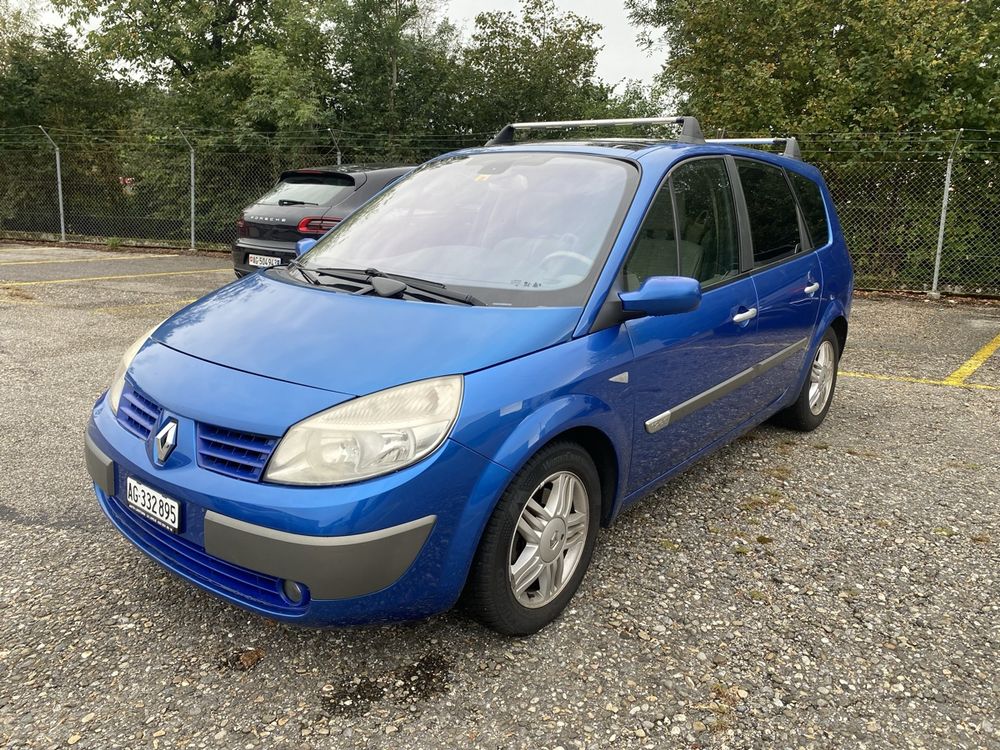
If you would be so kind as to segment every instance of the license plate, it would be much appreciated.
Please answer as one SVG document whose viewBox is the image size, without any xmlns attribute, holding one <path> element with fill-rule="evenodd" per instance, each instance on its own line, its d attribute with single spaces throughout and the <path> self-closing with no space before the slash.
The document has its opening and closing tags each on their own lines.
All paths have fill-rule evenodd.
<svg viewBox="0 0 1000 750">
<path fill-rule="evenodd" d="M 173 532 L 178 532 L 180 523 L 180 503 L 152 489 L 128 476 L 126 484 L 126 497 L 127 503 L 134 511 Z"/>
<path fill-rule="evenodd" d="M 257 267 L 267 267 L 276 266 L 281 264 L 281 259 L 278 257 L 266 255 L 250 254 L 248 256 L 248 264 Z"/>
</svg>

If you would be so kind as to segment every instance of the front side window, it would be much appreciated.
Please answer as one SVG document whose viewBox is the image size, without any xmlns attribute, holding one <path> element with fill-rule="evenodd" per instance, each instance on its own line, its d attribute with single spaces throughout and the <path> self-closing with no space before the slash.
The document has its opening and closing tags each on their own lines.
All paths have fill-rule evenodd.
<svg viewBox="0 0 1000 750">
<path fill-rule="evenodd" d="M 739 244 L 737 224 L 729 178 L 724 161 L 720 159 L 699 159 L 677 167 L 671 178 L 680 229 L 679 238 L 680 274 L 702 281 L 703 286 L 713 284 L 739 273 Z"/>
<path fill-rule="evenodd" d="M 579 154 L 513 151 L 458 155 L 431 162 L 395 184 L 349 217 L 302 259 L 306 268 L 376 269 L 384 273 L 418 278 L 467 292 L 489 304 L 521 306 L 583 306 L 617 233 L 638 179 L 638 171 L 630 164 L 617 159 Z"/>
<path fill-rule="evenodd" d="M 677 241 L 674 222 L 673 205 L 669 185 L 663 185 L 650 205 L 624 266 L 624 279 L 626 291 L 637 290 L 647 278 L 658 276 L 667 276 L 678 275 Z"/>
<path fill-rule="evenodd" d="M 796 203 L 783 172 L 780 168 L 760 162 L 737 159 L 738 171 L 745 198 L 751 233 L 755 266 L 765 265 L 795 253 L 800 249 L 801 238 Z"/>
<path fill-rule="evenodd" d="M 812 180 L 808 178 L 793 172 L 789 172 L 794 187 L 797 195 L 812 242 L 813 247 L 820 247 L 827 244 L 829 235 L 824 201 L 818 184 Z"/>
</svg>

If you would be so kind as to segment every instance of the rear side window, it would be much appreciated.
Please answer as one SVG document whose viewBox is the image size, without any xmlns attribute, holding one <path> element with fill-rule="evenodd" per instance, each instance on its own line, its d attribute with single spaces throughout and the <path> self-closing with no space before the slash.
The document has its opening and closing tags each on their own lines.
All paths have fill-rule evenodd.
<svg viewBox="0 0 1000 750">
<path fill-rule="evenodd" d="M 828 243 L 828 228 L 825 207 L 821 191 L 818 185 L 813 180 L 793 172 L 789 172 L 794 187 L 797 195 L 812 242 L 812 247 L 820 247 Z"/>
<path fill-rule="evenodd" d="M 354 179 L 347 174 L 298 173 L 284 176 L 273 189 L 262 197 L 257 203 L 268 205 L 303 205 L 330 206 L 345 198 L 354 188 Z"/>
<path fill-rule="evenodd" d="M 801 240 L 796 203 L 782 169 L 766 164 L 739 158 L 737 165 L 746 203 L 753 245 L 754 265 L 761 266 L 793 254 L 799 249 Z"/>
</svg>

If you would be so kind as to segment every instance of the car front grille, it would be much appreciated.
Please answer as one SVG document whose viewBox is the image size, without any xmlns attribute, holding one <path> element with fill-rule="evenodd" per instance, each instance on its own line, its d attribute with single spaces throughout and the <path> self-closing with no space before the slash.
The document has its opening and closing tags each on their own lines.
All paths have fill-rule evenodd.
<svg viewBox="0 0 1000 750">
<path fill-rule="evenodd" d="M 118 422 L 130 432 L 143 440 L 148 438 L 158 421 L 162 412 L 162 408 L 139 391 L 126 380 L 120 399 L 117 415 Z"/>
<path fill-rule="evenodd" d="M 149 555 L 169 569 L 173 570 L 211 590 L 226 594 L 242 602 L 265 608 L 278 614 L 298 614 L 306 609 L 306 601 L 293 605 L 282 594 L 282 579 L 241 567 L 207 554 L 201 546 L 178 534 L 172 533 L 131 511 L 118 498 L 105 496 L 107 512 L 118 528 L 132 541 Z M 191 506 L 185 504 L 185 514 L 190 514 Z"/>
<path fill-rule="evenodd" d="M 197 426 L 197 441 L 198 463 L 203 468 L 236 478 L 251 481 L 258 481 L 279 439 L 200 423 Z"/>
<path fill-rule="evenodd" d="M 196 423 L 197 462 L 200 467 L 234 478 L 250 481 L 258 481 L 279 439 L 202 423 Z M 155 428 L 162 414 L 162 407 L 137 389 L 127 381 L 120 400 L 117 421 L 130 432 L 145 441 Z"/>
</svg>

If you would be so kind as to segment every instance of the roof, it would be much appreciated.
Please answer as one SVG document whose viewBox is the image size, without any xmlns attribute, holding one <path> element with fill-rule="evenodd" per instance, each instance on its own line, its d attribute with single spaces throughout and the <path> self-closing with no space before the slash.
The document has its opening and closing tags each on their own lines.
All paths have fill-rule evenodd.
<svg viewBox="0 0 1000 750">
<path fill-rule="evenodd" d="M 486 147 L 499 146 L 516 146 L 515 137 L 516 131 L 567 130 L 630 126 L 679 126 L 679 131 L 674 139 L 618 138 L 592 139 L 580 141 L 545 141 L 549 149 L 556 143 L 569 143 L 574 145 L 610 148 L 629 149 L 636 152 L 669 145 L 697 146 L 702 145 L 742 146 L 783 145 L 785 157 L 801 160 L 800 150 L 794 137 L 745 138 L 729 139 L 705 139 L 697 118 L 683 115 L 665 115 L 657 117 L 583 120 L 548 121 L 512 123 L 505 126 L 487 143 Z"/>
</svg>

